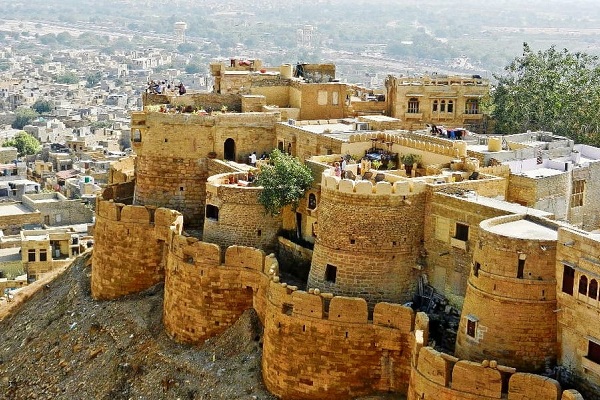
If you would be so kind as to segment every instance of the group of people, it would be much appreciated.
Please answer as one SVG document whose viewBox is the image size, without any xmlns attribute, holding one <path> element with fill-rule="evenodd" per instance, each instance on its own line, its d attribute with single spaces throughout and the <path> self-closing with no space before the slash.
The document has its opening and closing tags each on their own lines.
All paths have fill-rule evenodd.
<svg viewBox="0 0 600 400">
<path fill-rule="evenodd" d="M 187 91 L 183 83 L 181 82 L 177 85 L 174 84 L 174 82 L 164 81 L 155 81 L 153 80 L 148 82 L 147 93 L 158 94 L 166 94 L 171 93 L 169 94 L 177 93 L 180 95 L 184 95 Z"/>
<path fill-rule="evenodd" d="M 334 172 L 335 176 L 340 177 L 343 179 L 345 176 L 347 162 L 345 158 L 341 156 L 340 161 L 336 161 L 334 164 Z"/>
<path fill-rule="evenodd" d="M 258 158 L 255 150 L 253 153 L 249 155 L 249 160 L 248 162 L 251 166 L 256 167 Z M 264 153 L 260 156 L 260 160 L 266 160 L 268 157 L 269 156 L 265 153 Z"/>
</svg>

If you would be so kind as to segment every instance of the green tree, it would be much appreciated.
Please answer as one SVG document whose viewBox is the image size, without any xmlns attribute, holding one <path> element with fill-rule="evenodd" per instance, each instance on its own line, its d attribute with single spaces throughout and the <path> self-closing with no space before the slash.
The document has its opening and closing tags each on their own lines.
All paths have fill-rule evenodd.
<svg viewBox="0 0 600 400">
<path fill-rule="evenodd" d="M 307 189 L 311 186 L 313 179 L 311 172 L 307 167 L 295 158 L 276 149 L 271 152 L 269 157 L 270 161 L 268 165 L 262 166 L 257 176 L 256 184 L 263 187 L 258 199 L 268 213 L 272 215 L 279 214 L 284 206 L 291 205 L 295 208 Z"/>
<path fill-rule="evenodd" d="M 38 99 L 31 107 L 33 110 L 39 114 L 48 113 L 52 110 L 52 104 L 50 101 L 46 100 Z"/>
<path fill-rule="evenodd" d="M 37 112 L 30 108 L 26 107 L 21 107 L 23 108 L 18 108 L 15 112 L 15 119 L 13 123 L 12 122 L 12 127 L 16 129 L 21 129 L 39 116 Z"/>
<path fill-rule="evenodd" d="M 57 75 L 56 81 L 57 83 L 68 84 L 74 84 L 79 82 L 79 77 L 73 72 L 67 72 L 58 76 Z"/>
<path fill-rule="evenodd" d="M 19 156 L 36 154 L 41 149 L 41 145 L 39 141 L 34 137 L 27 133 L 23 131 L 18 133 L 13 139 L 6 140 L 3 145 L 5 147 L 13 147 L 17 148 Z"/>
<path fill-rule="evenodd" d="M 87 88 L 91 88 L 93 87 L 101 81 L 102 77 L 102 73 L 98 71 L 97 72 L 88 74 L 86 77 L 86 86 Z"/>
<path fill-rule="evenodd" d="M 533 52 L 528 44 L 524 43 L 522 56 L 515 58 L 505 69 L 505 75 L 495 76 L 498 82 L 492 93 L 492 115 L 496 121 L 496 131 L 505 134 L 524 132 L 528 130 L 547 130 L 573 139 L 578 142 L 600 146 L 598 111 L 600 107 L 600 67 L 597 57 L 581 53 L 571 53 L 566 49 L 559 51 L 553 46 L 544 51 Z"/>
</svg>

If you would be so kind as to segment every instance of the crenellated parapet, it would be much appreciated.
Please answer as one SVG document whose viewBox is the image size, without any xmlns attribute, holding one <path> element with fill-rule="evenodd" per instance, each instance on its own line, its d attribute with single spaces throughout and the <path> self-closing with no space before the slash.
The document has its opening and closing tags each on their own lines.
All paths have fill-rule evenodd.
<svg viewBox="0 0 600 400">
<path fill-rule="evenodd" d="M 371 315 L 365 299 L 336 296 L 313 289 L 307 292 L 279 281 L 277 259 L 259 250 L 241 246 L 232 246 L 226 249 L 223 260 L 218 246 L 173 233 L 167 264 L 165 284 L 164 320 L 167 333 L 177 341 L 195 344 L 221 333 L 235 322 L 245 309 L 255 309 L 264 327 L 263 362 L 263 376 L 268 389 L 278 396 L 302 399 L 350 398 L 379 391 L 405 393 L 408 388 L 413 331 L 416 323 L 413 310 L 397 304 L 377 303 Z M 289 359 L 301 359 L 302 363 L 290 363 Z"/>
<path fill-rule="evenodd" d="M 274 251 L 277 241 L 277 236 L 282 224 L 282 216 L 272 216 L 266 213 L 264 207 L 258 200 L 263 187 L 254 186 L 249 180 L 248 172 L 218 174 L 209 178 L 206 187 L 206 216 L 204 222 L 203 240 L 220 245 L 223 249 L 233 245 L 240 245 L 258 248 L 268 252 Z"/>
<path fill-rule="evenodd" d="M 183 225 L 183 219 L 180 213 L 169 209 L 139 206 L 128 206 L 108 200 L 99 199 L 97 203 L 96 222 L 94 231 L 95 243 L 92 261 L 92 275 L 91 282 L 92 296 L 97 299 L 112 299 L 125 295 L 142 291 L 164 279 L 165 246 L 172 232 L 180 233 Z"/>
<path fill-rule="evenodd" d="M 430 347 L 421 347 L 418 338 L 414 351 L 416 356 L 411 373 L 408 400 L 414 400 L 434 398 L 438 400 L 472 400 L 499 399 L 504 398 L 526 400 L 584 400 L 576 390 L 563 390 L 556 380 L 539 375 L 518 372 L 515 368 L 502 365 L 493 360 L 485 360 L 479 363 L 459 359 L 453 356 L 439 352 Z"/>
<path fill-rule="evenodd" d="M 321 194 L 319 204 L 319 220 L 308 285 L 338 295 L 364 297 L 372 310 L 376 302 L 402 302 L 410 300 L 419 272 L 418 260 L 421 250 L 427 193 L 425 180 L 412 180 L 382 173 L 383 178 L 397 181 L 382 180 L 376 183 L 365 180 L 355 181 L 334 177 L 328 169 L 322 174 Z"/>
<path fill-rule="evenodd" d="M 362 132 L 351 135 L 349 138 L 349 143 L 364 142 L 368 142 L 375 139 L 405 148 L 406 153 L 410 150 L 418 154 L 426 152 L 454 158 L 467 157 L 467 146 L 466 142 L 432 137 L 405 132 L 400 134 L 392 132 Z"/>
</svg>

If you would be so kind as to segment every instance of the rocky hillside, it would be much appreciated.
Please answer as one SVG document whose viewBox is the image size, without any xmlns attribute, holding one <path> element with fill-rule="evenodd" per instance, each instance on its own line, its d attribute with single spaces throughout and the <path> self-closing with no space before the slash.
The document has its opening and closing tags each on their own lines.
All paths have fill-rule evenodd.
<svg viewBox="0 0 600 400">
<path fill-rule="evenodd" d="M 113 301 L 95 301 L 90 296 L 89 255 L 79 259 L 59 277 L 45 286 L 14 312 L 0 322 L 0 399 L 246 399 L 273 399 L 262 383 L 260 370 L 261 350 L 261 326 L 254 312 L 247 311 L 234 327 L 221 336 L 210 340 L 200 347 L 178 345 L 167 337 L 161 324 L 163 289 L 160 284 L 140 294 Z"/>
</svg>

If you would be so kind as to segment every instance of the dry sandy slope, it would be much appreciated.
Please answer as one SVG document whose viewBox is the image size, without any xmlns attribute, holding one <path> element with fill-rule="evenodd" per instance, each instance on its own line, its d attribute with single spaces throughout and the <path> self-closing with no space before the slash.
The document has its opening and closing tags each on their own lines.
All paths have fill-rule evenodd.
<svg viewBox="0 0 600 400">
<path fill-rule="evenodd" d="M 200 347 L 178 345 L 167 337 L 161 323 L 163 287 L 159 285 L 143 293 L 114 301 L 95 301 L 90 297 L 88 255 L 78 260 L 61 275 L 38 292 L 0 323 L 0 399 L 238 399 L 274 399 L 263 386 L 260 371 L 260 325 L 253 311 L 246 312 L 234 327 L 218 338 L 212 339 Z"/>
</svg>

